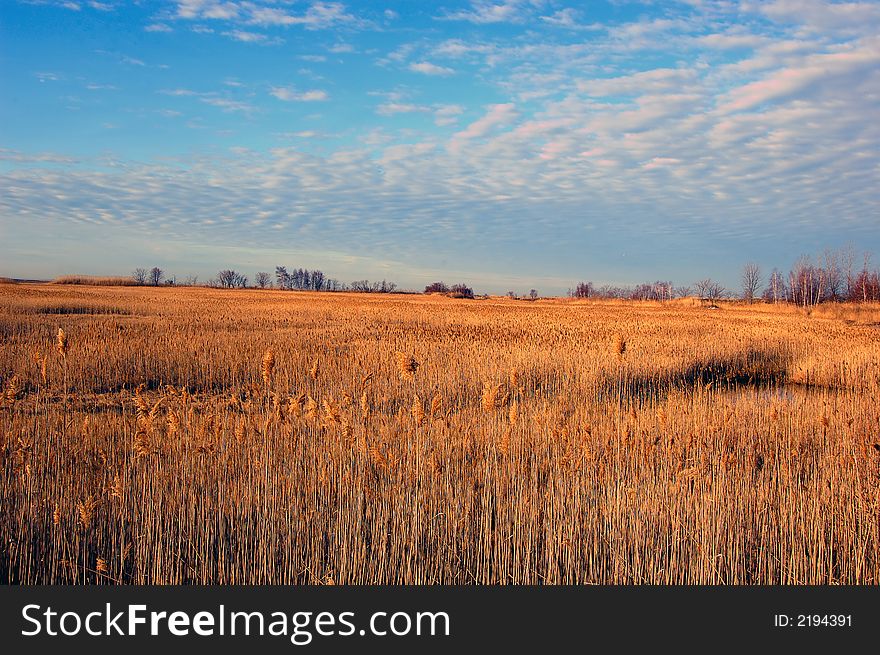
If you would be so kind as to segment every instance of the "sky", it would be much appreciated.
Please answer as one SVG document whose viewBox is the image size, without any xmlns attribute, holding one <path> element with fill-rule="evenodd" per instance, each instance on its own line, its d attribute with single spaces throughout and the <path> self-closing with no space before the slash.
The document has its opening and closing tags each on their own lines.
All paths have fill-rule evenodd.
<svg viewBox="0 0 880 655">
<path fill-rule="evenodd" d="M 880 2 L 690 0 L 686 2 L 512 0 L 347 2 L 301 0 L 0 0 L 0 276 L 48 278 L 63 274 L 127 275 L 133 268 L 159 266 L 173 276 L 207 279 L 225 267 L 251 276 L 277 266 L 317 268 L 342 281 L 384 278 L 415 290 L 434 280 L 468 283 L 479 292 L 561 294 L 581 280 L 614 285 L 666 279 L 683 286 L 709 276 L 735 289 L 745 262 L 787 270 L 799 256 L 845 246 L 880 253 Z"/>
</svg>

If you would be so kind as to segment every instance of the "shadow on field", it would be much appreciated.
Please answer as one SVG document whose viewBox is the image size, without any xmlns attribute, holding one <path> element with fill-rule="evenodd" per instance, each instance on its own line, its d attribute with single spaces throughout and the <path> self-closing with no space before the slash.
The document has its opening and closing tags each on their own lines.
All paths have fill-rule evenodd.
<svg viewBox="0 0 880 655">
<path fill-rule="evenodd" d="M 130 310 L 122 307 L 93 305 L 56 305 L 52 306 L 47 306 L 27 307 L 20 309 L 18 313 L 23 314 L 58 315 L 85 315 L 89 316 L 110 315 L 119 315 L 126 316 L 135 314 Z"/>
<path fill-rule="evenodd" d="M 790 355 L 778 349 L 770 350 L 750 349 L 728 357 L 712 357 L 694 362 L 687 367 L 653 372 L 633 371 L 622 365 L 617 372 L 609 372 L 600 380 L 599 385 L 603 395 L 623 397 L 633 399 L 645 399 L 664 395 L 674 390 L 683 391 L 700 386 L 707 389 L 779 386 L 786 384 L 786 371 L 791 359 Z"/>
</svg>

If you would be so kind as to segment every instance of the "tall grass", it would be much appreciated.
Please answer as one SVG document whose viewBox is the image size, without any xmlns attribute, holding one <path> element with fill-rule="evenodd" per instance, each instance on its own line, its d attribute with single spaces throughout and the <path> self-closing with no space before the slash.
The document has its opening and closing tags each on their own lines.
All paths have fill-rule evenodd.
<svg viewBox="0 0 880 655">
<path fill-rule="evenodd" d="M 651 304 L 463 302 L 441 297 L 375 297 L 350 294 L 225 293 L 201 289 L 141 289 L 19 285 L 0 288 L 0 540 L 0 581 L 30 584 L 134 583 L 671 584 L 877 584 L 880 571 L 880 357 L 880 333 L 874 325 L 756 306 L 707 311 L 696 306 Z M 33 311 L 56 306 L 116 307 L 127 313 Z"/>
<path fill-rule="evenodd" d="M 60 285 L 77 285 L 100 286 L 138 286 L 137 282 L 129 277 L 98 276 L 78 275 L 64 275 L 56 278 L 50 283 Z"/>
</svg>

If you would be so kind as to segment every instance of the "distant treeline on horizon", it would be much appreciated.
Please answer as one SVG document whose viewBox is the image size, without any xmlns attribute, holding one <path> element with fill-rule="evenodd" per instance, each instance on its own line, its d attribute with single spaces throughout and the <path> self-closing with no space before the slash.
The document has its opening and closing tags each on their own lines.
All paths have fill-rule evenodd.
<svg viewBox="0 0 880 655">
<path fill-rule="evenodd" d="M 839 250 L 827 250 L 815 258 L 801 256 L 786 274 L 775 268 L 766 277 L 759 264 L 749 263 L 742 268 L 739 290 L 731 290 L 711 278 L 703 278 L 690 285 L 675 285 L 670 281 L 647 282 L 636 285 L 597 285 L 590 281 L 580 281 L 566 293 L 568 297 L 578 299 L 665 300 L 695 296 L 711 301 L 737 298 L 750 302 L 759 301 L 807 306 L 828 302 L 880 302 L 880 268 L 871 267 L 872 253 L 865 253 L 858 259 L 852 247 Z M 267 272 L 257 272 L 251 285 L 248 276 L 231 269 L 222 270 L 201 285 L 197 276 L 189 276 L 179 282 L 176 277 L 170 277 L 159 267 L 135 269 L 130 277 L 103 277 L 72 275 L 56 278 L 52 283 L 115 286 L 198 286 L 233 289 L 252 288 L 309 291 L 372 293 L 436 293 L 458 298 L 476 298 L 472 288 L 464 282 L 449 286 L 440 280 L 426 285 L 423 292 L 398 288 L 397 283 L 386 281 L 357 280 L 347 283 L 328 277 L 322 270 L 276 266 L 274 278 Z M 512 291 L 507 291 L 508 298 L 536 300 L 539 296 L 537 289 L 531 289 L 528 295 L 520 296 Z M 38 281 L 0 278 L 0 282 L 34 282 Z"/>
</svg>

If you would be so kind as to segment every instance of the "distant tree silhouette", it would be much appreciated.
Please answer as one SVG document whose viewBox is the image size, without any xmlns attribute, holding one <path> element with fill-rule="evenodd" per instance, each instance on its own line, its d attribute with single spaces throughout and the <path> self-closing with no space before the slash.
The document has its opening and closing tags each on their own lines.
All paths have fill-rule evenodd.
<svg viewBox="0 0 880 655">
<path fill-rule="evenodd" d="M 574 298 L 590 298 L 594 293 L 593 285 L 592 282 L 579 282 L 573 290 L 570 290 L 569 295 Z"/>
<path fill-rule="evenodd" d="M 287 290 L 291 289 L 292 280 L 290 275 L 287 271 L 286 267 L 282 266 L 276 266 L 276 280 L 278 288 Z"/>
<path fill-rule="evenodd" d="M 784 276 L 779 270 L 774 268 L 768 280 L 768 285 L 765 289 L 762 295 L 765 302 L 769 302 L 776 303 L 787 300 L 787 289 Z"/>
<path fill-rule="evenodd" d="M 449 292 L 449 288 L 444 282 L 440 281 L 438 282 L 434 282 L 426 286 L 424 293 L 445 293 Z"/>
<path fill-rule="evenodd" d="M 841 266 L 841 255 L 837 252 L 830 249 L 826 249 L 823 254 L 826 277 L 827 299 L 831 301 L 837 301 L 842 299 L 844 280 L 844 275 Z"/>
<path fill-rule="evenodd" d="M 391 293 L 395 291 L 397 287 L 396 283 L 388 282 L 384 279 L 381 281 L 371 282 L 365 279 L 353 281 L 349 286 L 349 291 L 364 293 Z"/>
<path fill-rule="evenodd" d="M 474 294 L 473 289 L 463 283 L 459 283 L 452 286 L 449 291 L 450 296 L 454 298 L 461 298 L 474 299 Z"/>
<path fill-rule="evenodd" d="M 220 286 L 226 288 L 242 288 L 246 287 L 248 278 L 245 276 L 236 272 L 237 271 L 226 269 L 228 270 L 222 270 L 217 274 L 217 279 Z"/>
<path fill-rule="evenodd" d="M 725 295 L 726 291 L 724 287 L 719 283 L 709 278 L 708 278 L 695 282 L 695 286 L 701 298 L 703 298 L 713 302 L 716 301 Z"/>
<path fill-rule="evenodd" d="M 761 271 L 759 265 L 753 262 L 749 262 L 743 268 L 741 276 L 743 299 L 750 303 L 754 301 L 756 295 L 761 283 Z"/>
</svg>

